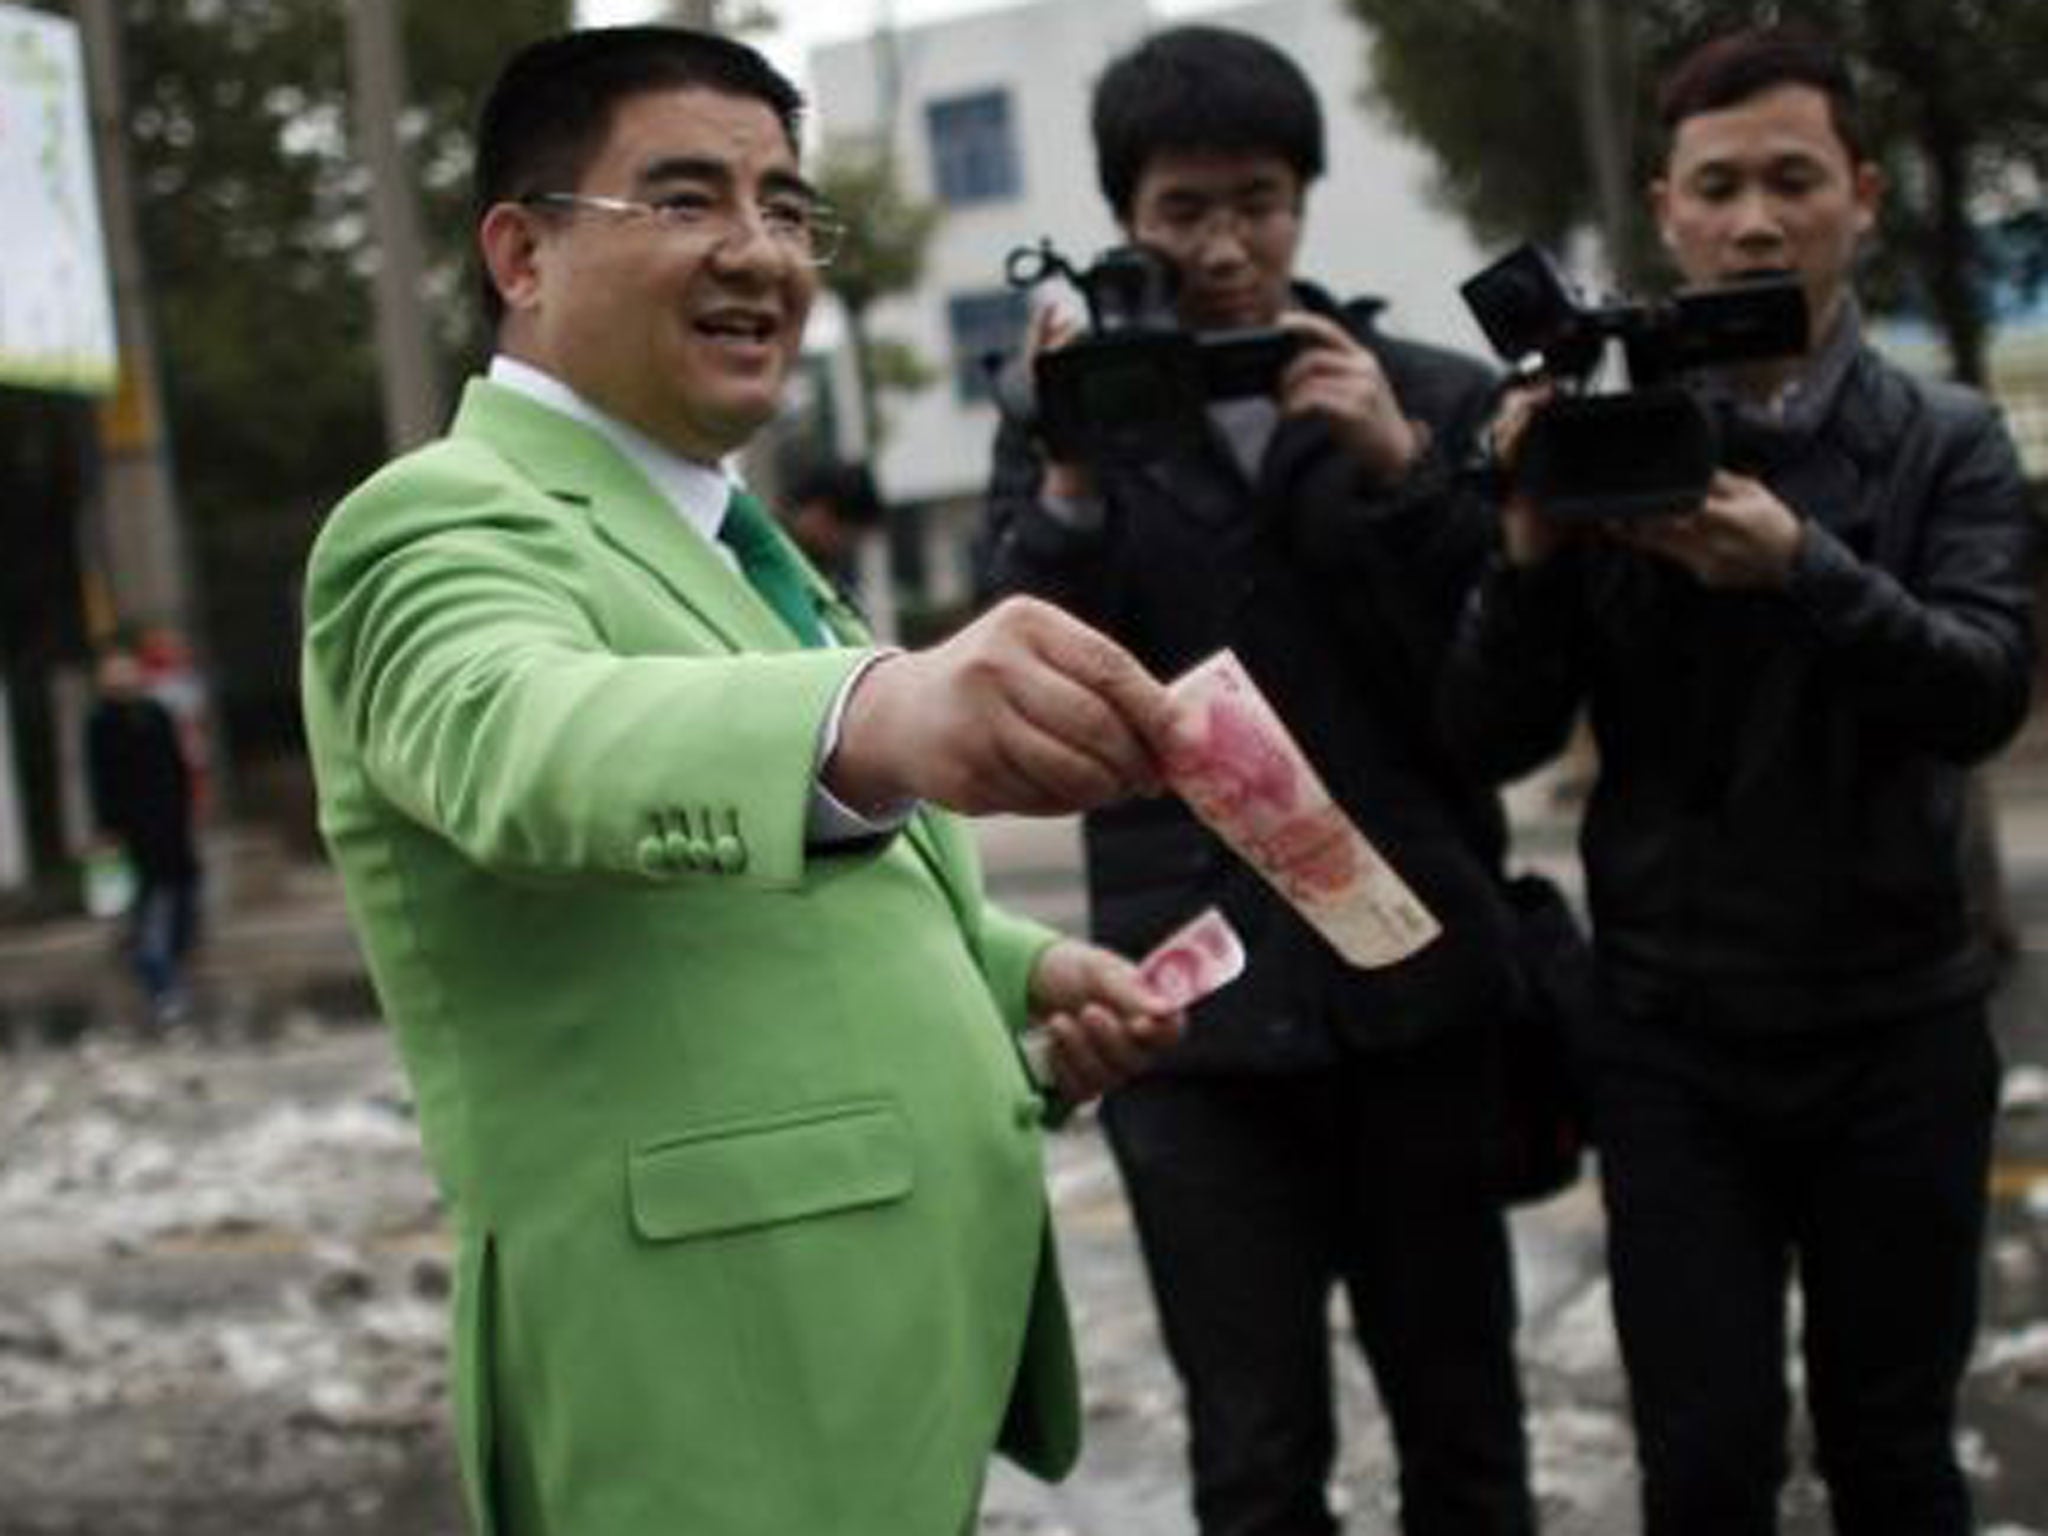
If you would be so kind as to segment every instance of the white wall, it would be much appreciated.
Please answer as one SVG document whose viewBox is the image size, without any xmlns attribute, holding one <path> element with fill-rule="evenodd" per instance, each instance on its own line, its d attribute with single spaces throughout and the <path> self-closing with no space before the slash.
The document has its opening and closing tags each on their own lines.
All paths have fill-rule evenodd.
<svg viewBox="0 0 2048 1536">
<path fill-rule="evenodd" d="M 1020 166 L 1020 198 L 947 209 L 929 249 L 924 285 L 916 295 L 876 307 L 873 330 L 905 341 L 946 376 L 915 396 L 893 395 L 885 400 L 890 436 L 879 474 L 890 499 L 921 500 L 969 494 L 985 479 L 995 416 L 987 405 L 961 407 L 952 388 L 945 300 L 952 294 L 1002 286 L 1004 258 L 1012 248 L 1048 235 L 1078 261 L 1113 241 L 1115 231 L 1095 189 L 1087 120 L 1087 91 L 1104 63 L 1136 42 L 1148 26 L 1144 0 L 1044 0 L 1031 4 L 903 30 L 897 34 L 900 105 L 893 140 L 911 196 L 936 201 L 924 109 L 929 101 L 997 87 L 1008 90 Z M 812 87 L 827 138 L 873 130 L 878 112 L 874 49 L 866 40 L 822 49 L 811 57 Z"/>
</svg>

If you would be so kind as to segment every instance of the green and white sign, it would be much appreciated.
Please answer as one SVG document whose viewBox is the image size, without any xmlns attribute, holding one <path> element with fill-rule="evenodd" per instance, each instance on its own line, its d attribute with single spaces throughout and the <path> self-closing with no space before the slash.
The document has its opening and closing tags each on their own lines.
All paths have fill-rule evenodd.
<svg viewBox="0 0 2048 1536">
<path fill-rule="evenodd" d="M 0 384 L 103 394 L 114 389 L 117 371 L 117 341 L 94 176 L 82 45 L 75 23 L 0 3 Z"/>
</svg>

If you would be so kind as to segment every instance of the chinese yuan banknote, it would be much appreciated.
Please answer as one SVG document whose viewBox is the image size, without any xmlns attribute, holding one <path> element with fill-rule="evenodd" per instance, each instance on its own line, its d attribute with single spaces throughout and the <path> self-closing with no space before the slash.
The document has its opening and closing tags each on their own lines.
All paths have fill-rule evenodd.
<svg viewBox="0 0 2048 1536">
<path fill-rule="evenodd" d="M 1163 940 L 1138 963 L 1142 979 L 1167 998 L 1175 1008 L 1185 1008 L 1239 977 L 1247 962 L 1240 939 L 1220 910 L 1211 906 Z"/>
<path fill-rule="evenodd" d="M 1166 769 L 1169 784 L 1215 832 L 1288 900 L 1346 960 L 1363 969 L 1399 962 L 1429 943 L 1441 932 L 1439 923 L 1334 802 L 1279 718 L 1231 651 L 1225 649 L 1171 683 L 1177 711 Z"/>
<path fill-rule="evenodd" d="M 1163 940 L 1137 964 L 1142 978 L 1162 994 L 1173 1009 L 1184 1009 L 1236 979 L 1245 969 L 1246 957 L 1239 937 L 1221 911 L 1211 906 Z M 1050 1038 L 1043 1030 L 1033 1028 L 1020 1042 L 1026 1064 L 1034 1081 L 1043 1089 L 1053 1087 Z"/>
</svg>

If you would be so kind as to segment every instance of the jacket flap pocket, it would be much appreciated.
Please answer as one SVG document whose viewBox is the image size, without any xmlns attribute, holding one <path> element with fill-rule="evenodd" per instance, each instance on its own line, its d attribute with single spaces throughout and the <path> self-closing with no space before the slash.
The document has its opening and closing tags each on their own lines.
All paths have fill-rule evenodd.
<svg viewBox="0 0 2048 1536">
<path fill-rule="evenodd" d="M 867 1099 L 819 1106 L 717 1126 L 632 1147 L 628 1162 L 629 1199 L 635 1231 L 652 1241 L 673 1240 L 758 1227 L 900 1199 L 912 1189 L 913 1169 L 910 1140 L 900 1107 L 890 1099 Z"/>
</svg>

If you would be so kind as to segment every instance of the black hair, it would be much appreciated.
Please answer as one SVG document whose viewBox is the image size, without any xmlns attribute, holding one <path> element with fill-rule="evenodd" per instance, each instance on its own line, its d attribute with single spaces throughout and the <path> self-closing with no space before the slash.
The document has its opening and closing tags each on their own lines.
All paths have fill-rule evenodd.
<svg viewBox="0 0 2048 1536">
<path fill-rule="evenodd" d="M 881 523 L 883 508 L 874 478 L 866 465 L 856 462 L 834 460 L 814 464 L 792 480 L 786 500 L 792 508 L 813 502 L 823 502 L 844 522 L 860 527 L 870 527 Z"/>
<path fill-rule="evenodd" d="M 484 102 L 475 132 L 474 209 L 479 221 L 494 204 L 517 201 L 543 191 L 573 189 L 605 143 L 619 102 L 647 92 L 697 87 L 761 101 L 773 111 L 795 152 L 805 103 L 800 92 L 755 49 L 719 35 L 677 27 L 645 25 L 586 29 L 557 34 L 524 46 L 506 62 Z M 482 283 L 486 319 L 494 328 L 503 315 L 503 303 L 486 271 Z"/>
<path fill-rule="evenodd" d="M 1809 85 L 1827 98 L 1832 126 L 1854 164 L 1866 160 L 1865 137 L 1855 83 L 1842 53 L 1821 33 L 1802 23 L 1788 22 L 1721 33 L 1692 48 L 1665 76 L 1657 98 L 1658 119 L 1666 135 L 1666 153 L 1681 124 L 1690 117 L 1738 105 L 1767 90 L 1786 84 Z"/>
<path fill-rule="evenodd" d="M 1163 152 L 1271 153 L 1288 163 L 1305 189 L 1324 169 L 1323 117 L 1313 88 L 1300 68 L 1282 51 L 1254 35 L 1197 24 L 1158 32 L 1110 64 L 1094 86 L 1092 122 L 1100 187 L 1119 218 L 1127 218 L 1139 182 L 1153 157 Z"/>
</svg>

